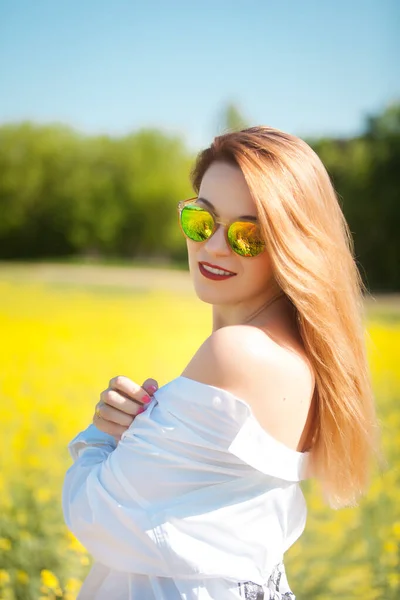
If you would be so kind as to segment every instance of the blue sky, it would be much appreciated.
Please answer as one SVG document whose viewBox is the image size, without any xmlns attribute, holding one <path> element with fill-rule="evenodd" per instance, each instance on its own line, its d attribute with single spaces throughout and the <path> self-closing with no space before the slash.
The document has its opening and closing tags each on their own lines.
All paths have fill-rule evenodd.
<svg viewBox="0 0 400 600">
<path fill-rule="evenodd" d="M 84 132 L 120 135 L 142 127 L 154 126 L 183 135 L 193 149 L 208 143 L 218 130 L 221 112 L 228 101 L 237 103 L 250 124 L 268 124 L 303 137 L 326 135 L 348 136 L 361 132 L 366 115 L 380 111 L 390 102 L 400 98 L 400 0 L 107 0 L 0 0 L 0 123 L 29 119 L 39 122 L 64 122 Z"/>
</svg>

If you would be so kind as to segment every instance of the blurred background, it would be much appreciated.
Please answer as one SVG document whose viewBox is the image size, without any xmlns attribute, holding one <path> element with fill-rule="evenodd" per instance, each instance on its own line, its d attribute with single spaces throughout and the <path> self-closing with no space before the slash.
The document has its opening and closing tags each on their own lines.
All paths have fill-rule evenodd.
<svg viewBox="0 0 400 600">
<path fill-rule="evenodd" d="M 323 160 L 337 191 L 340 203 L 354 237 L 356 261 L 370 294 L 366 300 L 366 337 L 388 469 L 374 472 L 370 490 L 358 508 L 335 511 L 326 507 L 314 482 L 304 484 L 310 514 L 304 536 L 287 552 L 287 577 L 298 600 L 359 599 L 400 599 L 400 371 L 398 363 L 400 352 L 400 3 L 396 0 L 313 1 L 231 0 L 195 1 L 79 0 L 0 0 L 0 329 L 2 333 L 0 385 L 0 429 L 3 445 L 0 461 L 0 600 L 75 599 L 92 559 L 64 526 L 60 503 L 62 480 L 70 462 L 66 444 L 91 422 L 94 407 L 110 378 L 121 373 L 140 383 L 152 376 L 162 385 L 180 373 L 211 329 L 211 310 L 196 299 L 187 271 L 186 246 L 177 224 L 176 202 L 192 194 L 188 176 L 196 154 L 219 133 L 249 125 L 269 125 L 304 138 Z"/>
</svg>

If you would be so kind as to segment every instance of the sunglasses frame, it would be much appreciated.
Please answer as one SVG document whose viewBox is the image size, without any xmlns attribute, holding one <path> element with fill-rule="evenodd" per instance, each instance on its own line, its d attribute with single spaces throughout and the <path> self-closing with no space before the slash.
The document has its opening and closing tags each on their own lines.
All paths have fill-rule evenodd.
<svg viewBox="0 0 400 600">
<path fill-rule="evenodd" d="M 197 195 L 194 197 L 181 201 L 177 204 L 179 225 L 183 233 L 186 238 L 195 243 L 203 243 L 212 237 L 216 231 L 219 225 L 223 225 L 225 238 L 228 245 L 234 253 L 243 258 L 255 258 L 264 252 L 266 248 L 265 241 L 263 250 L 254 256 L 248 256 L 240 254 L 233 249 L 228 236 L 229 227 L 234 223 L 247 223 L 247 222 L 259 225 L 259 222 L 251 219 L 234 220 L 227 222 L 221 220 L 217 216 L 210 208 L 204 208 L 204 211 L 208 212 L 214 218 L 214 227 L 212 233 L 207 240 L 198 241 L 190 239 L 184 231 L 181 222 L 181 213 L 186 206 L 196 202 L 198 199 Z"/>
</svg>

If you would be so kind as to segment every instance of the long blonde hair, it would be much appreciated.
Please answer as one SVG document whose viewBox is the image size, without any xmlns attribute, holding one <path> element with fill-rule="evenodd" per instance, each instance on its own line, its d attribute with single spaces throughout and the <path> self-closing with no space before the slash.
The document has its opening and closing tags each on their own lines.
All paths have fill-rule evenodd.
<svg viewBox="0 0 400 600">
<path fill-rule="evenodd" d="M 217 136 L 211 146 L 199 154 L 192 173 L 192 183 L 197 194 L 204 174 L 213 161 L 224 161 L 238 166 L 242 172 L 256 206 L 276 280 L 294 307 L 301 336 L 316 377 L 314 397 L 315 409 L 310 442 L 310 456 L 313 474 L 321 483 L 325 498 L 332 507 L 355 505 L 370 484 L 371 459 L 380 452 L 379 432 L 365 341 L 364 310 L 363 294 L 368 293 L 355 262 L 353 239 L 327 172 L 317 155 L 303 140 L 273 128 L 259 126 Z"/>
</svg>

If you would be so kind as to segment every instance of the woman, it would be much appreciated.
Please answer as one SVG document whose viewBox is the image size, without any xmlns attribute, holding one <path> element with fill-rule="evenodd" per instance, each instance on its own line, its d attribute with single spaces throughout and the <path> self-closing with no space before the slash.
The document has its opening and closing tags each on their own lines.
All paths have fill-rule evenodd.
<svg viewBox="0 0 400 600">
<path fill-rule="evenodd" d="M 96 559 L 78 599 L 207 600 L 294 598 L 286 578 L 282 556 L 303 531 L 307 512 L 299 481 L 312 476 L 320 481 L 325 498 L 333 508 L 353 504 L 367 488 L 372 456 L 377 448 L 377 424 L 364 342 L 362 284 L 353 255 L 351 235 L 328 176 L 318 157 L 303 140 L 268 127 L 256 127 L 220 136 L 198 157 L 192 176 L 196 197 L 178 204 L 179 222 L 187 241 L 190 272 L 198 298 L 212 305 L 213 330 L 179 377 L 157 390 L 154 380 L 148 380 L 142 388 L 127 378 L 116 377 L 102 394 L 92 424 L 68 446 L 75 461 L 65 477 L 63 504 L 66 523 Z"/>
</svg>

